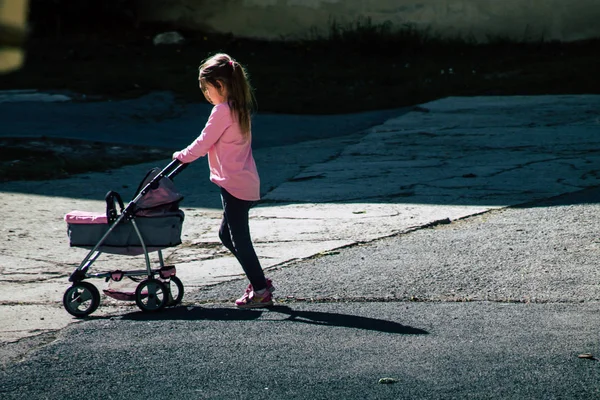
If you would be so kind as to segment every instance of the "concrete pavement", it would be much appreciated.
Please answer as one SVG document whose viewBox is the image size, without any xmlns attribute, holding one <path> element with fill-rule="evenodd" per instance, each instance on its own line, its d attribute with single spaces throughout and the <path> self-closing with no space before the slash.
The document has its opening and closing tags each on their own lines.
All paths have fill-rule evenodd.
<svg viewBox="0 0 600 400">
<path fill-rule="evenodd" d="M 251 227 L 257 251 L 265 269 L 279 269 L 299 260 L 334 252 L 339 248 L 458 219 L 503 207 L 567 193 L 598 185 L 600 164 L 600 96 L 497 97 L 449 98 L 425 104 L 377 126 L 355 130 L 347 135 L 338 134 L 256 149 L 255 155 L 262 178 L 264 201 L 252 211 Z M 6 342 L 59 329 L 74 321 L 60 304 L 70 274 L 87 252 L 69 247 L 63 215 L 73 209 L 103 211 L 103 195 L 110 189 L 121 191 L 127 199 L 152 164 L 124 168 L 104 174 L 87 174 L 53 182 L 14 182 L 0 185 L 0 215 L 5 241 L 0 246 L 0 317 L 3 322 L 0 339 Z M 209 285 L 240 278 L 241 269 L 219 244 L 216 233 L 220 216 L 218 192 L 208 180 L 205 162 L 199 162 L 178 177 L 175 184 L 186 197 L 182 205 L 186 215 L 183 246 L 166 250 L 167 262 L 175 264 L 191 301 Z M 122 134 L 137 124 L 122 116 L 111 120 L 114 125 L 102 135 L 107 141 L 144 135 L 145 144 L 186 130 L 188 110 L 171 111 L 180 106 L 158 103 L 167 110 L 161 120 L 152 122 L 153 109 L 147 107 L 140 123 L 144 127 L 130 136 Z M 94 264 L 98 271 L 141 266 L 141 258 L 106 255 Z M 118 314 L 132 309 L 131 304 L 104 299 L 96 315 Z M 17 126 L 31 133 L 60 132 L 58 124 L 24 121 Z M 66 103 L 59 120 L 66 121 L 87 103 Z M 103 127 L 75 121 L 64 128 L 71 133 L 93 126 L 95 132 Z M 285 136 L 286 120 L 271 125 Z M 119 129 L 119 121 L 128 121 L 125 131 Z"/>
<path fill-rule="evenodd" d="M 287 264 L 268 271 L 277 286 L 277 305 L 266 310 L 238 310 L 231 306 L 232 299 L 238 296 L 242 282 L 236 279 L 189 293 L 185 305 L 149 315 L 132 308 L 112 317 L 93 318 L 57 332 L 27 338 L 0 348 L 0 360 L 20 360 L 0 370 L 0 393 L 3 399 L 32 399 L 125 398 L 232 399 L 594 399 L 600 396 L 598 381 L 600 273 L 596 265 L 600 254 L 598 234 L 600 186 L 542 201 L 488 212 L 446 224 L 424 228 Z M 386 377 L 388 384 L 378 383 Z"/>
</svg>

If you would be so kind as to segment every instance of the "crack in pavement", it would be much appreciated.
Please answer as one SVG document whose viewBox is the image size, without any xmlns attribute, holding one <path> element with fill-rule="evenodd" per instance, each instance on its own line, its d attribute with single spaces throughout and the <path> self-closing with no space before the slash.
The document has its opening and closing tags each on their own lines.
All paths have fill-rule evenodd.
<svg viewBox="0 0 600 400">
<path fill-rule="evenodd" d="M 488 303 L 511 304 L 581 304 L 586 302 L 576 299 L 570 300 L 553 300 L 514 298 L 490 298 L 484 299 L 464 297 L 448 298 L 441 297 L 437 298 L 401 297 L 364 296 L 356 297 L 339 297 L 335 296 L 329 297 L 300 297 L 288 296 L 284 298 L 277 298 L 274 302 L 274 307 L 280 304 L 309 303 L 319 304 L 340 303 Z M 192 302 L 186 302 L 182 303 L 181 307 L 187 307 L 201 305 L 231 304 L 236 298 L 226 298 L 206 300 L 199 300 Z M 598 301 L 588 301 L 588 303 L 595 303 Z"/>
</svg>

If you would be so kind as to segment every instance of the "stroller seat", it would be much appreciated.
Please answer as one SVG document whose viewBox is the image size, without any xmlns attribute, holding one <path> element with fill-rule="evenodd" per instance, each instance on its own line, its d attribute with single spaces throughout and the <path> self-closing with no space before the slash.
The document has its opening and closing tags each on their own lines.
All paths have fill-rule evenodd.
<svg viewBox="0 0 600 400">
<path fill-rule="evenodd" d="M 147 251 L 151 252 L 164 248 L 176 246 L 181 244 L 181 236 L 184 213 L 180 209 L 169 214 L 162 214 L 156 217 L 142 216 L 135 217 L 135 221 L 144 241 Z M 66 214 L 64 218 L 68 227 L 67 231 L 71 247 L 93 248 L 110 228 L 106 214 L 76 210 Z M 107 253 L 129 255 L 136 255 L 143 254 L 143 249 L 140 240 L 135 231 L 131 221 L 124 221 L 117 225 L 110 234 L 102 243 L 98 250 Z"/>
<path fill-rule="evenodd" d="M 140 232 L 147 251 L 155 251 L 168 247 L 176 246 L 181 244 L 181 236 L 184 213 L 178 206 L 183 197 L 176 190 L 171 180 L 167 178 L 163 178 L 157 187 L 146 192 L 137 202 L 133 202 L 130 215 L 113 226 L 117 215 L 115 201 L 119 203 L 123 213 L 123 203 L 119 194 L 113 191 L 109 191 L 105 198 L 107 206 L 106 213 L 75 210 L 65 214 L 64 219 L 67 224 L 70 247 L 92 248 L 100 243 L 99 251 L 107 253 L 130 255 L 136 255 L 143 254 L 142 243 L 133 225 L 133 219 Z M 153 169 L 145 176 L 138 189 L 138 194 L 161 170 Z M 102 239 L 106 233 L 112 226 L 112 230 L 106 238 Z"/>
</svg>

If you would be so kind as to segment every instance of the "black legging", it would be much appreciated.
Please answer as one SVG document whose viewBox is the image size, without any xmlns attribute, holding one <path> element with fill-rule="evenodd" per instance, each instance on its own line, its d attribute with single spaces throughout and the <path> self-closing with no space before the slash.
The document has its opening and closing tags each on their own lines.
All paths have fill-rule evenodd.
<svg viewBox="0 0 600 400">
<path fill-rule="evenodd" d="M 265 276 L 253 246 L 250 234 L 249 225 L 249 210 L 255 202 L 242 200 L 235 197 L 221 187 L 221 195 L 224 212 L 222 222 L 219 231 L 219 237 L 224 246 L 232 252 L 240 263 L 254 290 L 261 290 L 266 288 L 266 283 Z"/>
</svg>

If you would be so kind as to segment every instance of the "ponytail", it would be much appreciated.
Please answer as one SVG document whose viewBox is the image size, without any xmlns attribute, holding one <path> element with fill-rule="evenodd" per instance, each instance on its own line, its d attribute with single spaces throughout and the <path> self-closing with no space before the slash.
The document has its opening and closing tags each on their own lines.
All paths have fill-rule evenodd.
<svg viewBox="0 0 600 400">
<path fill-rule="evenodd" d="M 232 76 L 230 88 L 228 92 L 228 103 L 230 108 L 237 118 L 241 129 L 244 135 L 249 135 L 251 128 L 251 117 L 255 103 L 252 89 L 248 81 L 247 74 L 243 66 L 235 61 L 231 61 L 232 72 Z"/>
</svg>

